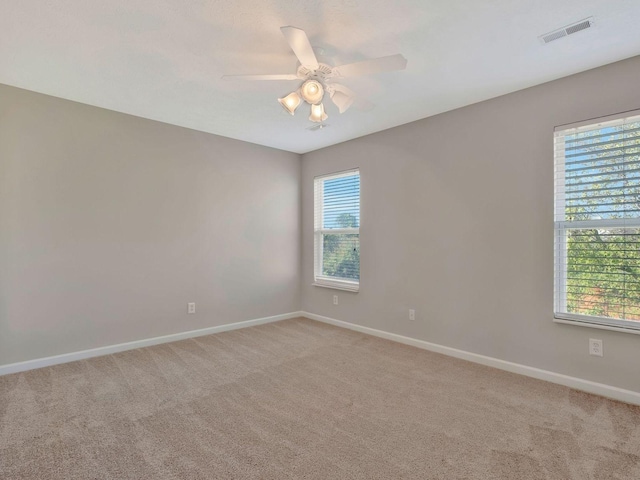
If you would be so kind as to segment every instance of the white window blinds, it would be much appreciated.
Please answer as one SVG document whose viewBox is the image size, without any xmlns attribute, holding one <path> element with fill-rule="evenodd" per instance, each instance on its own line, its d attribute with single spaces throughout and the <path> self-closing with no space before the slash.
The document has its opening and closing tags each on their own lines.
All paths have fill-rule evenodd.
<svg viewBox="0 0 640 480">
<path fill-rule="evenodd" d="M 359 237 L 360 219 L 360 177 L 358 169 L 314 178 L 314 251 L 315 255 L 314 276 L 315 285 L 358 291 L 360 276 L 360 241 Z"/>
<path fill-rule="evenodd" d="M 555 313 L 557 318 L 640 330 L 640 111 L 622 118 L 606 119 L 585 125 L 556 129 L 555 136 Z"/>
</svg>

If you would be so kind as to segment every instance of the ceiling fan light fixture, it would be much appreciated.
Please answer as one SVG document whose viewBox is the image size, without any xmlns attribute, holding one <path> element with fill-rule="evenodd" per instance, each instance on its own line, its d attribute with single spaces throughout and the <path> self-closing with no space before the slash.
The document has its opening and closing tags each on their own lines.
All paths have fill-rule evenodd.
<svg viewBox="0 0 640 480">
<path fill-rule="evenodd" d="M 345 112 L 352 105 L 354 101 L 354 97 L 346 94 L 340 91 L 334 91 L 331 97 L 334 103 L 338 108 L 341 114 Z"/>
<path fill-rule="evenodd" d="M 282 98 L 278 98 L 278 101 L 286 111 L 292 115 L 294 115 L 295 111 L 301 103 L 301 99 L 297 92 L 293 92 Z"/>
<path fill-rule="evenodd" d="M 320 82 L 316 80 L 310 79 L 303 83 L 300 90 L 302 98 L 308 103 L 312 105 L 318 104 L 322 99 L 324 95 L 324 89 Z"/>
<path fill-rule="evenodd" d="M 323 102 L 325 91 L 328 93 L 341 114 L 353 105 L 361 110 L 370 110 L 374 106 L 369 102 L 365 101 L 346 87 L 335 83 L 335 79 L 388 72 L 407 69 L 407 60 L 403 55 L 398 54 L 364 60 L 353 63 L 333 66 L 319 61 L 306 33 L 302 29 L 291 26 L 282 26 L 281 31 L 298 61 L 297 73 L 277 74 L 239 75 L 222 75 L 224 80 L 258 80 L 279 81 L 288 80 L 302 82 L 299 88 L 285 97 L 277 100 L 289 114 L 293 115 L 303 100 L 311 106 L 311 121 L 320 123 L 328 117 L 324 111 Z M 572 33 L 590 25 L 584 26 L 593 19 L 591 17 L 578 25 L 566 27 L 567 32 Z M 314 128 L 321 128 L 318 124 Z M 318 54 L 325 55 L 324 51 Z"/>
<path fill-rule="evenodd" d="M 328 115 L 325 113 L 323 104 L 321 103 L 319 104 L 315 104 L 311 105 L 311 114 L 309 118 L 312 122 L 320 123 L 327 119 Z"/>
</svg>

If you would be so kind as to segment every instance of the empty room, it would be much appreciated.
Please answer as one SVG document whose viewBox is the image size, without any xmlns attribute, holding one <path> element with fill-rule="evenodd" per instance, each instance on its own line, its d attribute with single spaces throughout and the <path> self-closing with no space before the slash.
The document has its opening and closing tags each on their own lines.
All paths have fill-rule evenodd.
<svg viewBox="0 0 640 480">
<path fill-rule="evenodd" d="M 636 0 L 235 0 L 0 1 L 0 479 L 223 479 L 374 479 L 640 480 L 640 2 Z"/>
</svg>

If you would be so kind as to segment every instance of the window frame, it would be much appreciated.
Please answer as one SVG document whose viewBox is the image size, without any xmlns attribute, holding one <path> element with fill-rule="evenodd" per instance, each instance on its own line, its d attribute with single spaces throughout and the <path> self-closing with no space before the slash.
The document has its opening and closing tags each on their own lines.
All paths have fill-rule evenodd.
<svg viewBox="0 0 640 480">
<path fill-rule="evenodd" d="M 620 319 L 567 312 L 567 270 L 566 266 L 567 244 L 567 238 L 570 231 L 575 230 L 619 228 L 640 228 L 640 218 L 606 219 L 598 219 L 574 221 L 558 220 L 556 217 L 559 210 L 564 211 L 565 194 L 559 191 L 559 185 L 564 183 L 564 150 L 558 148 L 559 137 L 564 145 L 564 136 L 584 130 L 588 130 L 600 127 L 605 128 L 619 124 L 631 123 L 629 120 L 640 115 L 640 109 L 621 113 L 559 126 L 554 129 L 554 212 L 553 216 L 554 224 L 554 322 L 631 333 L 640 334 L 640 321 Z M 560 161 L 563 167 L 561 173 L 558 168 Z"/>
<path fill-rule="evenodd" d="M 318 191 L 318 188 L 323 188 L 325 180 L 332 180 L 357 175 L 361 182 L 361 177 L 359 168 L 353 168 L 348 170 L 327 174 L 319 175 L 314 178 L 314 277 L 313 286 L 349 291 L 355 293 L 359 292 L 360 285 L 360 281 L 322 275 L 323 255 L 324 244 L 323 239 L 324 235 L 329 234 L 357 234 L 360 241 L 360 217 L 361 208 L 359 204 L 359 212 L 358 227 L 326 229 L 322 227 L 324 223 L 324 209 L 323 201 L 318 199 L 324 199 L 323 191 Z M 357 268 L 360 270 L 360 261 Z"/>
</svg>

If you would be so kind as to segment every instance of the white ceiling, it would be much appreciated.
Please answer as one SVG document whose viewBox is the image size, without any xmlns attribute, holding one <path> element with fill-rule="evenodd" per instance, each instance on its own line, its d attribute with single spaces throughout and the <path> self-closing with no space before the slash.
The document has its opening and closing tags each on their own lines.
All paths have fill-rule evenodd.
<svg viewBox="0 0 640 480">
<path fill-rule="evenodd" d="M 0 82 L 34 91 L 207 132 L 300 153 L 316 149 L 640 54 L 640 0 L 161 0 L 113 0 L 101 2 L 82 0 L 0 0 Z M 375 109 L 364 113 L 353 108 L 341 115 L 333 104 L 326 102 L 329 128 L 313 132 L 305 129 L 312 125 L 304 111 L 291 118 L 275 100 L 296 88 L 296 81 L 230 82 L 219 79 L 224 74 L 273 73 L 295 73 L 296 59 L 278 28 L 287 24 L 305 29 L 314 47 L 320 47 L 333 65 L 399 53 L 408 58 L 408 70 L 340 81 L 376 104 Z M 542 46 L 537 36 L 590 16 L 595 16 L 596 27 Z"/>
</svg>

